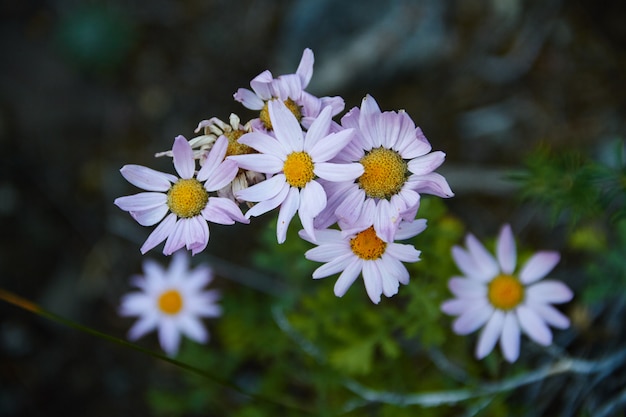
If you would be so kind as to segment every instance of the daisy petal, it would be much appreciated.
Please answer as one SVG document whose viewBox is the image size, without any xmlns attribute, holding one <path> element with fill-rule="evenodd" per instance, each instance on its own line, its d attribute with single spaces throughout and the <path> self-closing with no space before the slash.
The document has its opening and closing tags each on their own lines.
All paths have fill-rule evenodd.
<svg viewBox="0 0 626 417">
<path fill-rule="evenodd" d="M 548 280 L 542 281 L 532 285 L 527 288 L 527 297 L 534 302 L 549 303 L 562 303 L 569 302 L 573 297 L 573 293 L 570 288 L 560 281 Z"/>
<path fill-rule="evenodd" d="M 430 173 L 436 169 L 444 162 L 445 158 L 445 153 L 440 151 L 435 151 L 427 154 L 413 159 L 409 161 L 408 166 L 409 171 L 417 175 L 424 175 Z"/>
<path fill-rule="evenodd" d="M 206 343 L 208 340 L 208 332 L 199 320 L 192 316 L 181 316 L 181 317 L 177 324 L 180 331 L 182 333 L 190 339 L 195 341 L 199 343 Z"/>
<path fill-rule="evenodd" d="M 169 356 L 175 356 L 178 351 L 179 346 L 181 337 L 178 329 L 175 324 L 173 320 L 162 320 L 159 326 L 159 330 L 158 335 L 159 341 L 162 348 Z"/>
<path fill-rule="evenodd" d="M 151 314 L 142 317 L 131 327 L 128 333 L 128 339 L 132 341 L 136 340 L 155 329 L 158 324 L 158 316 L 155 314 Z"/>
<path fill-rule="evenodd" d="M 473 308 L 463 311 L 459 317 L 453 322 L 453 331 L 460 335 L 465 335 L 473 332 L 485 324 L 494 314 L 494 308 L 488 304 L 485 300 L 477 300 Z"/>
<path fill-rule="evenodd" d="M 139 188 L 149 191 L 157 191 L 164 192 L 169 190 L 172 184 L 178 180 L 176 176 L 164 173 L 139 165 L 126 165 L 122 167 L 120 171 L 123 177 L 130 183 Z"/>
<path fill-rule="evenodd" d="M 163 204 L 163 205 L 150 209 L 141 211 L 136 211 L 130 212 L 131 216 L 142 226 L 152 226 L 161 221 L 167 213 L 169 209 L 167 205 Z"/>
<path fill-rule="evenodd" d="M 556 265 L 560 261 L 560 256 L 558 252 L 547 251 L 543 251 L 535 254 L 526 262 L 519 274 L 520 281 L 525 284 L 529 284 L 538 281 L 547 275 Z"/>
<path fill-rule="evenodd" d="M 244 107 L 253 110 L 261 110 L 264 106 L 264 101 L 259 97 L 252 91 L 248 89 L 243 88 L 239 88 L 234 95 L 235 100 L 242 103 Z"/>
<path fill-rule="evenodd" d="M 359 258 L 351 257 L 353 261 L 348 264 L 340 275 L 334 286 L 334 292 L 337 297 L 342 297 L 347 291 L 362 271 L 362 262 Z"/>
<path fill-rule="evenodd" d="M 143 211 L 153 209 L 162 206 L 166 207 L 167 197 L 166 193 L 154 192 L 144 192 L 132 195 L 120 197 L 115 199 L 114 204 L 124 211 Z"/>
<path fill-rule="evenodd" d="M 491 317 L 481 332 L 476 348 L 475 354 L 477 359 L 481 359 L 488 355 L 493 349 L 501 335 L 504 324 L 505 313 L 499 310 L 496 310 Z"/>
<path fill-rule="evenodd" d="M 514 272 L 516 265 L 517 255 L 515 242 L 510 225 L 506 224 L 501 229 L 497 242 L 497 258 L 503 273 L 510 275 Z"/>
<path fill-rule="evenodd" d="M 294 115 L 281 100 L 272 100 L 268 102 L 268 108 L 274 132 L 277 139 L 285 149 L 291 150 L 293 152 L 299 152 L 303 150 L 304 138 L 301 126 L 300 125 Z"/>
<path fill-rule="evenodd" d="M 529 307 L 534 311 L 548 324 L 552 326 L 560 329 L 564 329 L 570 327 L 570 322 L 569 318 L 564 315 L 558 310 L 552 306 L 547 304 L 537 303 L 529 303 Z"/>
<path fill-rule="evenodd" d="M 236 197 L 241 200 L 253 202 L 259 202 L 267 200 L 278 195 L 286 185 L 288 187 L 284 174 L 279 174 L 249 187 L 236 192 Z"/>
<path fill-rule="evenodd" d="M 292 219 L 300 205 L 300 191 L 296 188 L 292 187 L 288 193 L 280 208 L 277 223 L 277 239 L 279 244 L 283 244 L 286 239 L 286 235 L 288 227 Z M 312 221 L 310 225 L 312 228 Z"/>
<path fill-rule="evenodd" d="M 449 280 L 448 285 L 449 289 L 456 297 L 461 298 L 472 298 L 486 297 L 487 291 L 487 286 L 475 280 L 457 277 L 454 277 Z"/>
<path fill-rule="evenodd" d="M 314 173 L 321 178 L 326 180 L 335 182 L 350 181 L 355 179 L 362 175 L 364 171 L 363 165 L 359 163 L 341 164 L 333 163 L 319 162 L 314 165 Z"/>
<path fill-rule="evenodd" d="M 507 361 L 511 363 L 515 362 L 519 358 L 520 344 L 520 327 L 517 321 L 516 315 L 512 313 L 507 313 L 505 316 L 504 322 L 500 339 L 500 345 L 504 356 Z"/>
<path fill-rule="evenodd" d="M 181 178 L 186 179 L 192 178 L 195 170 L 195 162 L 192 149 L 185 137 L 180 135 L 175 138 L 172 150 L 174 167 Z"/>
<path fill-rule="evenodd" d="M 552 341 L 552 333 L 541 317 L 534 310 L 524 305 L 517 307 L 517 314 L 522 330 L 533 340 L 539 344 L 546 346 L 550 345 Z"/>
<path fill-rule="evenodd" d="M 494 258 L 476 238 L 473 234 L 468 234 L 466 238 L 466 245 L 471 256 L 474 260 L 476 266 L 480 271 L 481 276 L 492 278 L 498 274 L 499 270 L 499 266 L 497 262 Z"/>
<path fill-rule="evenodd" d="M 363 261 L 362 273 L 367 293 L 369 297 L 374 304 L 378 304 L 380 302 L 381 296 L 383 290 L 382 285 L 382 278 L 378 270 L 373 263 L 376 261 Z"/>
<path fill-rule="evenodd" d="M 273 174 L 282 171 L 285 162 L 273 155 L 267 154 L 245 154 L 243 155 L 228 156 L 228 160 L 234 160 L 240 168 L 267 174 Z"/>
<path fill-rule="evenodd" d="M 177 216 L 171 212 L 152 232 L 148 237 L 142 246 L 140 250 L 142 254 L 144 254 L 151 249 L 158 245 L 166 239 L 173 232 L 176 222 Z"/>
</svg>

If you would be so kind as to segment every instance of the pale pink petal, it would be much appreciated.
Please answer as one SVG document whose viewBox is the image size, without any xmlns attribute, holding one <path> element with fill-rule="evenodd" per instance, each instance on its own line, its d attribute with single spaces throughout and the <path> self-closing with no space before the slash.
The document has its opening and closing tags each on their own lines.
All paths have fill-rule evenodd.
<svg viewBox="0 0 626 417">
<path fill-rule="evenodd" d="M 207 223 L 202 216 L 195 216 L 187 220 L 188 222 L 186 240 L 186 246 L 188 250 L 192 251 L 192 255 L 198 254 L 206 248 L 209 240 L 209 229 Z"/>
<path fill-rule="evenodd" d="M 193 151 L 187 140 L 183 136 L 179 135 L 175 139 L 172 150 L 174 167 L 181 178 L 185 179 L 189 179 L 193 177 L 195 170 L 195 161 L 193 155 Z"/>
<path fill-rule="evenodd" d="M 558 252 L 548 251 L 544 251 L 534 254 L 525 264 L 519 274 L 520 281 L 525 284 L 529 284 L 537 281 L 543 278 L 552 271 L 552 270 L 560 260 L 560 256 Z"/>
<path fill-rule="evenodd" d="M 520 344 L 520 328 L 515 313 L 508 312 L 505 316 L 502 332 L 500 339 L 500 346 L 503 354 L 506 360 L 511 363 L 515 362 L 519 358 Z"/>
<path fill-rule="evenodd" d="M 292 219 L 300 205 L 300 191 L 296 188 L 292 187 L 289 191 L 279 210 L 277 225 L 277 240 L 280 245 L 286 240 L 286 235 L 288 227 Z"/>
<path fill-rule="evenodd" d="M 204 181 L 213 176 L 216 171 L 218 172 L 222 168 L 220 165 L 225 157 L 228 145 L 228 139 L 222 135 L 216 141 L 210 151 L 196 177 L 200 181 Z"/>
<path fill-rule="evenodd" d="M 475 236 L 471 234 L 467 234 L 465 242 L 468 250 L 472 258 L 474 259 L 476 267 L 480 270 L 480 275 L 485 277 L 494 278 L 499 272 L 499 265 L 492 255 L 485 248 Z"/>
<path fill-rule="evenodd" d="M 452 255 L 455 262 L 460 271 L 466 276 L 471 278 L 476 279 L 482 282 L 486 282 L 492 279 L 494 277 L 484 274 L 482 270 L 476 263 L 473 257 L 463 248 L 456 245 L 452 247 Z"/>
<path fill-rule="evenodd" d="M 552 306 L 547 304 L 538 303 L 532 302 L 527 302 L 529 308 L 536 312 L 546 323 L 552 326 L 557 328 L 564 329 L 570 326 L 570 322 L 569 318 L 564 315 L 558 310 Z"/>
<path fill-rule="evenodd" d="M 277 195 L 266 200 L 264 200 L 256 204 L 250 209 L 246 212 L 245 217 L 249 219 L 251 217 L 258 216 L 272 210 L 280 205 L 286 198 L 288 193 L 291 188 L 285 181 L 280 185 Z M 284 181 L 284 175 L 282 180 Z"/>
<path fill-rule="evenodd" d="M 524 305 L 520 305 L 516 310 L 519 322 L 523 331 L 534 341 L 542 345 L 547 346 L 551 344 L 552 340 L 552 334 L 549 328 L 540 316 L 530 308 Z"/>
<path fill-rule="evenodd" d="M 240 168 L 257 172 L 268 174 L 273 174 L 283 170 L 284 161 L 273 155 L 267 154 L 246 154 L 242 155 L 229 156 L 227 160 L 234 160 Z"/>
<path fill-rule="evenodd" d="M 340 243 L 346 245 L 346 249 L 348 244 L 348 243 L 344 241 L 339 230 L 331 229 L 317 229 L 316 232 L 317 244 L 320 245 Z M 299 235 L 305 240 L 309 242 L 313 243 L 309 236 L 308 236 L 304 230 L 300 230 Z"/>
<path fill-rule="evenodd" d="M 315 164 L 314 169 L 314 173 L 318 176 L 328 181 L 335 182 L 351 181 L 361 176 L 364 171 L 363 165 L 359 163 L 342 164 L 321 162 Z"/>
<path fill-rule="evenodd" d="M 268 103 L 268 108 L 273 129 L 277 139 L 285 149 L 290 149 L 294 152 L 299 152 L 303 150 L 304 141 L 304 137 L 302 129 L 296 118 L 281 100 L 273 100 Z"/>
<path fill-rule="evenodd" d="M 383 294 L 387 297 L 391 297 L 398 293 L 399 285 L 399 281 L 397 277 L 390 273 L 390 271 L 385 264 L 385 259 L 384 257 L 372 263 L 373 267 L 377 269 L 381 279 L 382 287 Z"/>
<path fill-rule="evenodd" d="M 409 239 L 417 235 L 425 230 L 427 226 L 427 219 L 416 219 L 411 222 L 404 221 L 399 224 L 398 229 L 395 236 L 395 240 L 404 240 Z"/>
<path fill-rule="evenodd" d="M 371 95 L 367 94 L 362 100 L 360 109 L 361 117 L 368 117 L 372 115 L 380 114 L 381 110 L 376 101 Z"/>
<path fill-rule="evenodd" d="M 373 226 L 379 238 L 386 242 L 393 242 L 400 218 L 400 211 L 386 199 L 382 199 L 377 203 L 376 207 Z"/>
<path fill-rule="evenodd" d="M 331 119 L 331 107 L 326 107 L 321 112 L 309 128 L 305 135 L 304 146 L 303 150 L 313 156 L 313 150 L 317 150 L 318 147 L 323 148 L 335 148 L 338 146 L 332 141 L 328 140 L 327 136 L 329 132 Z M 334 156 L 334 155 L 327 158 L 313 159 L 314 162 L 322 161 L 326 161 Z"/>
<path fill-rule="evenodd" d="M 466 311 L 471 310 L 476 308 L 476 299 L 466 298 L 453 298 L 455 299 L 450 299 L 443 302 L 440 307 L 441 311 L 446 314 L 455 316 L 463 314 Z M 483 303 L 486 307 L 487 303 L 483 301 Z"/>
<path fill-rule="evenodd" d="M 220 164 L 217 169 L 207 180 L 204 185 L 205 189 L 208 191 L 215 191 L 221 189 L 230 183 L 236 176 L 238 172 L 239 168 L 236 162 L 232 160 L 226 160 Z"/>
<path fill-rule="evenodd" d="M 175 323 L 172 319 L 163 319 L 159 324 L 158 338 L 161 346 L 168 356 L 174 356 L 177 354 L 180 343 L 181 336 L 179 331 Z"/>
<path fill-rule="evenodd" d="M 169 190 L 172 184 L 178 180 L 176 176 L 164 173 L 139 165 L 125 165 L 120 170 L 123 177 L 130 183 L 142 189 L 149 191 L 157 191 L 164 192 Z"/>
<path fill-rule="evenodd" d="M 239 191 L 234 194 L 239 199 L 246 201 L 257 202 L 264 201 L 276 196 L 283 190 L 285 186 L 289 187 L 284 174 L 278 174 L 266 180 Z"/>
<path fill-rule="evenodd" d="M 167 238 L 163 250 L 163 254 L 170 255 L 185 246 L 185 239 L 187 224 L 184 219 L 180 219 L 176 221 L 172 231 Z"/>
<path fill-rule="evenodd" d="M 122 297 L 121 304 L 119 310 L 119 314 L 122 316 L 140 316 L 144 315 L 144 312 L 148 311 L 152 308 L 153 300 L 145 294 L 141 292 L 135 292 L 133 293 L 129 293 Z"/>
<path fill-rule="evenodd" d="M 342 297 L 347 291 L 357 278 L 362 271 L 362 267 L 363 261 L 355 257 L 351 257 L 352 261 L 348 264 L 338 278 L 334 286 L 334 294 L 338 297 Z"/>
<path fill-rule="evenodd" d="M 300 78 L 295 74 L 286 74 L 280 76 L 272 81 L 271 86 L 272 96 L 278 98 L 281 100 L 286 100 L 290 98 L 299 103 L 302 93 L 302 86 Z"/>
<path fill-rule="evenodd" d="M 346 129 L 335 133 L 332 133 L 325 137 L 314 143 L 305 143 L 305 148 L 308 148 L 311 156 L 314 162 L 322 162 L 329 161 L 340 153 L 348 144 L 352 139 L 354 135 L 354 129 Z M 309 137 L 309 134 L 307 134 L 307 141 Z"/>
<path fill-rule="evenodd" d="M 418 175 L 424 175 L 432 172 L 440 166 L 444 162 L 445 158 L 445 153 L 440 151 L 435 151 L 427 154 L 413 159 L 408 162 L 408 168 L 411 173 Z"/>
<path fill-rule="evenodd" d="M 517 256 L 516 244 L 510 225 L 505 224 L 501 229 L 497 242 L 496 253 L 502 272 L 509 275 L 513 274 L 516 266 Z"/>
<path fill-rule="evenodd" d="M 115 199 L 114 204 L 124 211 L 143 211 L 153 209 L 167 204 L 167 196 L 165 193 L 155 192 L 143 192 L 133 195 L 120 197 Z"/>
<path fill-rule="evenodd" d="M 413 159 L 431 152 L 432 148 L 419 127 L 413 128 L 415 125 L 411 120 L 411 124 L 407 122 L 403 124 L 403 128 L 408 129 L 405 137 L 403 133 L 400 136 L 408 138 L 400 144 L 397 149 L 404 159 Z M 406 118 L 410 119 L 408 115 L 405 114 Z"/>
<path fill-rule="evenodd" d="M 492 315 L 483 329 L 479 337 L 475 353 L 477 359 L 481 359 L 488 355 L 493 349 L 501 335 L 504 323 L 504 319 L 505 313 L 497 309 Z"/>
<path fill-rule="evenodd" d="M 379 265 L 383 277 L 388 276 L 392 277 L 400 283 L 406 285 L 409 283 L 410 276 L 408 271 L 404 265 L 400 261 L 386 253 L 382 255 Z"/>
<path fill-rule="evenodd" d="M 381 296 L 383 290 L 382 285 L 382 279 L 378 270 L 375 265 L 375 261 L 369 261 L 365 260 L 367 261 L 363 261 L 362 270 L 363 279 L 365 284 L 366 291 L 369 297 L 374 304 L 378 304 L 380 302 Z"/>
<path fill-rule="evenodd" d="M 314 55 L 312 49 L 306 48 L 303 52 L 300 62 L 296 71 L 296 74 L 300 77 L 302 89 L 305 89 L 308 85 L 313 75 Z"/>
<path fill-rule="evenodd" d="M 150 226 L 154 225 L 162 220 L 169 210 L 169 207 L 165 204 L 151 209 L 140 211 L 131 211 L 130 214 L 140 225 L 145 226 Z"/>
<path fill-rule="evenodd" d="M 361 209 L 363 206 L 365 199 L 365 194 L 363 190 L 355 184 L 351 184 L 351 186 L 345 190 L 344 199 L 338 206 L 335 213 L 338 219 L 347 223 L 351 223 L 357 220 L 361 214 Z"/>
<path fill-rule="evenodd" d="M 140 250 L 142 254 L 144 254 L 151 249 L 158 245 L 166 239 L 173 231 L 175 227 L 177 216 L 171 212 L 153 231 L 148 237 L 145 242 L 142 246 Z"/>
<path fill-rule="evenodd" d="M 252 88 L 256 94 L 260 98 L 266 101 L 272 98 L 272 83 L 274 79 L 270 71 L 265 70 L 254 78 L 250 83 Z"/>
<path fill-rule="evenodd" d="M 264 101 L 260 98 L 252 91 L 248 89 L 243 88 L 239 88 L 234 95 L 235 100 L 242 103 L 244 107 L 253 110 L 261 110 L 265 105 Z"/>
<path fill-rule="evenodd" d="M 456 297 L 463 298 L 485 298 L 487 293 L 487 286 L 480 282 L 475 280 L 457 277 L 454 277 L 449 280 L 448 285 L 449 289 Z"/>
<path fill-rule="evenodd" d="M 335 255 L 335 258 L 319 267 L 314 271 L 312 275 L 313 279 L 318 279 L 326 277 L 344 271 L 350 264 L 354 262 L 355 258 L 353 254 L 349 253 L 346 253 L 341 255 Z M 315 260 L 310 257 L 306 257 L 308 259 Z"/>
<path fill-rule="evenodd" d="M 156 329 L 159 322 L 157 314 L 151 314 L 142 317 L 137 321 L 133 325 L 129 330 L 127 336 L 129 340 L 133 341 L 138 339 L 148 333 Z"/>
<path fill-rule="evenodd" d="M 345 242 L 340 241 L 335 243 L 328 243 L 322 244 L 306 251 L 305 256 L 306 259 L 318 262 L 331 262 L 340 256 L 344 256 L 344 254 L 352 256 L 352 252 L 350 250 L 347 246 Z"/>
<path fill-rule="evenodd" d="M 573 293 L 570 288 L 560 281 L 548 280 L 543 280 L 545 281 L 538 282 L 528 287 L 527 290 L 527 298 L 533 302 L 546 303 L 562 303 L 569 302 L 573 297 Z"/>
<path fill-rule="evenodd" d="M 453 322 L 453 331 L 460 335 L 465 335 L 473 332 L 485 324 L 494 313 L 494 308 L 484 300 L 476 300 L 473 308 L 462 311 L 460 316 Z"/>
<path fill-rule="evenodd" d="M 408 244 L 388 243 L 386 249 L 385 254 L 392 256 L 397 259 L 404 262 L 415 262 L 419 261 L 421 252 L 422 251 L 416 250 L 414 246 Z"/>
<path fill-rule="evenodd" d="M 241 211 L 238 205 L 228 198 L 218 197 L 210 197 L 206 206 L 201 215 L 209 222 L 228 225 L 232 224 L 236 221 L 245 224 L 249 223 L 249 219 L 246 218 Z"/>
<path fill-rule="evenodd" d="M 208 333 L 205 328 L 202 324 L 201 321 L 192 316 L 186 315 L 185 316 L 181 316 L 177 323 L 179 328 L 180 332 L 186 336 L 190 339 L 195 341 L 199 343 L 205 343 L 209 340 Z"/>
<path fill-rule="evenodd" d="M 444 198 L 449 198 L 455 196 L 446 180 L 442 175 L 432 171 L 431 173 L 422 175 L 411 175 L 407 181 L 409 187 L 419 193 L 429 194 Z"/>
<path fill-rule="evenodd" d="M 326 205 L 327 201 L 326 193 L 321 185 L 315 181 L 310 181 L 300 192 L 300 198 L 301 200 L 298 207 L 298 212 L 301 223 L 308 235 L 314 239 L 316 239 L 314 233 L 313 219 L 323 210 Z"/>
<path fill-rule="evenodd" d="M 242 135 L 237 142 L 251 147 L 260 153 L 273 155 L 282 161 L 285 161 L 288 154 L 292 152 L 291 149 L 284 148 L 277 139 L 261 132 L 252 132 Z"/>
</svg>

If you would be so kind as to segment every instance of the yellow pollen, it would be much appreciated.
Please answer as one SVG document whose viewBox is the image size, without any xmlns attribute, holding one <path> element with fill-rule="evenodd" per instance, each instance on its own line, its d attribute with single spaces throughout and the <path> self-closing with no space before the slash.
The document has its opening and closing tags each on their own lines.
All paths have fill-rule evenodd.
<svg viewBox="0 0 626 417">
<path fill-rule="evenodd" d="M 158 302 L 158 306 L 161 311 L 166 314 L 173 315 L 179 313 L 183 306 L 183 299 L 179 292 L 173 288 L 162 293 L 159 297 Z"/>
<path fill-rule="evenodd" d="M 494 278 L 488 285 L 488 298 L 491 304 L 495 307 L 502 310 L 510 310 L 516 307 L 523 301 L 524 295 L 524 287 L 517 278 L 510 275 L 502 274 Z"/>
<path fill-rule="evenodd" d="M 299 122 L 301 121 L 302 117 L 301 107 L 294 101 L 289 98 L 283 102 L 288 109 L 292 112 L 298 121 Z M 268 106 L 268 102 L 266 102 L 260 112 L 260 119 L 268 130 L 272 130 L 272 124 L 269 113 Z"/>
<path fill-rule="evenodd" d="M 242 130 L 233 130 L 225 133 L 224 134 L 228 140 L 228 144 L 226 154 L 225 156 L 239 155 L 246 154 L 255 153 L 254 149 L 244 144 L 239 143 L 238 140 L 246 132 Z"/>
<path fill-rule="evenodd" d="M 287 156 L 286 160 L 284 163 L 283 170 L 287 182 L 292 186 L 302 188 L 309 182 L 315 178 L 313 161 L 308 153 L 304 152 L 293 152 Z"/>
<path fill-rule="evenodd" d="M 171 211 L 179 217 L 184 218 L 192 217 L 198 215 L 206 206 L 209 197 L 208 193 L 201 183 L 195 178 L 189 179 L 179 179 L 170 189 L 167 194 L 167 204 Z"/>
<path fill-rule="evenodd" d="M 369 228 L 358 233 L 355 237 L 350 240 L 350 245 L 353 253 L 362 259 L 367 260 L 374 260 L 380 258 L 385 252 L 387 243 L 382 240 L 377 236 L 373 226 L 370 226 Z"/>
<path fill-rule="evenodd" d="M 387 148 L 380 147 L 369 151 L 360 161 L 364 168 L 364 172 L 358 179 L 359 186 L 363 189 L 368 197 L 373 198 L 386 198 L 388 199 L 400 191 L 407 177 L 408 169 L 407 164 L 399 154 L 395 151 Z"/>
</svg>

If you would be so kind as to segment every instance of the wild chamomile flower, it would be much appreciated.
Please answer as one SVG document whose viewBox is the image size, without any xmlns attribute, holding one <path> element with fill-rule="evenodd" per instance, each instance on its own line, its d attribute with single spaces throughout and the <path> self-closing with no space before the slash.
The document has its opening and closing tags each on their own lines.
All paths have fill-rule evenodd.
<svg viewBox="0 0 626 417">
<path fill-rule="evenodd" d="M 180 344 L 181 334 L 199 343 L 207 343 L 209 335 L 200 318 L 205 317 L 217 317 L 221 315 L 221 307 L 216 304 L 220 294 L 214 290 L 206 291 L 202 290 L 213 278 L 212 270 L 207 265 L 201 265 L 193 269 L 189 270 L 189 257 L 185 252 L 180 251 L 175 253 L 167 270 L 153 260 L 145 260 L 143 266 L 144 275 L 132 276 L 132 284 L 141 290 L 123 295 L 118 313 L 123 316 L 138 317 L 138 321 L 129 329 L 128 336 L 129 340 L 135 340 L 156 329 L 161 347 L 170 356 L 176 355 Z"/>
<path fill-rule="evenodd" d="M 345 181 L 353 179 L 362 174 L 364 168 L 358 163 L 338 164 L 326 162 L 336 156 L 351 139 L 353 129 L 348 129 L 335 133 L 328 133 L 331 120 L 331 107 L 326 107 L 312 125 L 305 135 L 296 118 L 281 100 L 271 100 L 268 107 L 274 130 L 275 137 L 259 132 L 248 133 L 240 138 L 240 142 L 255 149 L 260 153 L 235 156 L 229 156 L 229 160 L 236 161 L 240 168 L 247 169 L 271 175 L 267 180 L 236 193 L 236 197 L 243 200 L 258 203 L 246 212 L 246 218 L 261 215 L 281 205 L 278 216 L 277 237 L 279 243 L 285 242 L 288 225 L 297 211 L 304 228 L 314 239 L 313 220 L 326 205 L 326 195 L 324 189 L 317 181 L 317 177 L 323 178 L 329 181 Z"/>
<path fill-rule="evenodd" d="M 345 183 L 325 184 L 329 199 L 326 212 L 322 214 L 316 227 L 321 228 L 327 227 L 336 220 L 350 224 L 360 217 L 366 207 L 373 207 L 373 211 L 370 215 L 374 220 L 374 228 L 381 239 L 387 242 L 393 241 L 395 231 L 401 220 L 411 221 L 415 218 L 419 205 L 420 193 L 433 194 L 442 197 L 452 197 L 453 193 L 444 177 L 433 171 L 443 163 L 445 155 L 442 151 L 431 152 L 431 145 L 421 131 L 404 111 L 396 112 L 382 112 L 374 99 L 368 95 L 362 101 L 361 108 L 354 108 L 341 119 L 343 128 L 355 128 L 355 135 L 352 141 L 338 156 L 338 161 L 362 163 L 364 170 L 363 174 L 353 182 Z M 370 206 L 364 203 L 370 199 L 376 203 Z"/>
<path fill-rule="evenodd" d="M 538 252 L 529 259 L 517 274 L 515 273 L 517 258 L 515 241 L 509 225 L 503 225 L 497 240 L 496 257 L 495 259 L 471 233 L 466 238 L 466 249 L 456 246 L 452 249 L 453 258 L 464 276 L 451 278 L 448 286 L 456 298 L 444 302 L 440 308 L 447 314 L 458 316 L 453 325 L 453 332 L 462 335 L 469 334 L 482 327 L 475 353 L 477 358 L 481 359 L 491 352 L 499 338 L 501 349 L 507 361 L 514 362 L 519 357 L 520 339 L 520 329 L 536 342 L 544 346 L 551 345 L 552 335 L 548 325 L 563 329 L 569 326 L 569 319 L 551 305 L 571 301 L 573 292 L 564 284 L 558 281 L 550 280 L 539 281 L 547 275 L 561 259 L 557 252 L 547 251 Z"/>
<path fill-rule="evenodd" d="M 323 278 L 341 272 L 334 286 L 335 296 L 342 297 L 357 278 L 362 274 L 367 294 L 373 303 L 379 304 L 382 293 L 389 298 L 397 293 L 400 283 L 406 285 L 409 281 L 409 274 L 402 262 L 415 262 L 419 261 L 420 252 L 411 245 L 383 241 L 374 230 L 372 225 L 351 235 L 335 229 L 316 230 L 317 243 L 313 241 L 306 231 L 301 231 L 300 235 L 303 239 L 319 245 L 305 253 L 305 257 L 310 260 L 325 263 L 313 272 L 313 279 Z M 412 222 L 402 222 L 395 236 L 396 240 L 404 240 L 415 236 L 426 229 L 426 219 L 418 219 Z"/>
<path fill-rule="evenodd" d="M 259 118 L 251 120 L 254 127 L 261 130 L 272 130 L 272 121 L 269 114 L 268 102 L 274 99 L 280 99 L 292 113 L 303 127 L 308 128 L 326 106 L 332 107 L 332 117 L 344 110 L 344 100 L 340 97 L 326 97 L 318 98 L 305 91 L 312 77 L 313 72 L 314 56 L 311 49 L 307 48 L 304 51 L 296 73 L 283 75 L 275 79 L 269 70 L 264 71 L 253 79 L 250 83 L 252 90 L 241 88 L 234 94 L 235 100 L 242 103 L 248 109 L 260 111 Z"/>
<path fill-rule="evenodd" d="M 115 204 L 123 210 L 128 211 L 137 222 L 144 226 L 151 226 L 161 222 L 149 236 L 141 248 L 142 254 L 166 240 L 163 253 L 168 256 L 184 246 L 195 255 L 206 248 L 209 238 L 208 222 L 223 224 L 232 224 L 236 221 L 248 223 L 237 204 L 226 198 L 209 196 L 209 192 L 218 190 L 230 183 L 237 173 L 238 168 L 235 162 L 223 160 L 229 141 L 224 137 L 219 138 L 209 153 L 204 165 L 196 175 L 192 148 L 183 136 L 177 136 L 173 146 L 173 164 L 180 177 L 164 173 L 140 165 L 125 165 L 121 170 L 122 175 L 133 185 L 148 191 L 129 196 L 120 197 L 115 200 Z"/>
</svg>

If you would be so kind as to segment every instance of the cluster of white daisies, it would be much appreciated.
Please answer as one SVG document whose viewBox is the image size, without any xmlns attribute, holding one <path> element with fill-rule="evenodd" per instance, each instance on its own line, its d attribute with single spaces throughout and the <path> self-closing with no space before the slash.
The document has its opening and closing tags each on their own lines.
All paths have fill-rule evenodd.
<svg viewBox="0 0 626 417">
<path fill-rule="evenodd" d="M 249 219 L 278 208 L 277 241 L 284 243 L 290 223 L 296 213 L 303 228 L 298 235 L 317 246 L 304 253 L 307 259 L 324 263 L 312 273 L 315 279 L 339 274 L 333 291 L 341 298 L 360 275 L 371 302 L 379 303 L 383 294 L 389 298 L 398 292 L 399 284 L 409 284 L 409 274 L 402 262 L 419 262 L 420 252 L 409 244 L 396 243 L 416 236 L 426 228 L 426 219 L 416 219 L 422 193 L 445 198 L 454 196 L 445 178 L 434 171 L 444 162 L 445 153 L 434 151 L 421 130 L 404 111 L 382 111 L 373 97 L 367 95 L 359 107 L 352 108 L 337 122 L 332 119 L 345 109 L 342 97 L 317 97 L 305 91 L 313 74 L 313 52 L 307 48 L 295 73 L 274 77 L 267 69 L 250 82 L 252 90 L 240 88 L 233 97 L 249 109 L 259 111 L 258 116 L 242 125 L 239 116 L 231 115 L 228 124 L 215 117 L 199 123 L 195 138 L 176 137 L 171 150 L 156 155 L 172 157 L 177 176 L 137 165 L 126 165 L 120 170 L 125 179 L 145 192 L 115 199 L 115 204 L 144 226 L 156 226 L 140 249 L 143 254 L 162 243 L 164 255 L 177 254 L 168 273 L 149 262 L 144 266 L 145 278 L 136 282 L 142 292 L 128 295 L 122 301 L 121 314 L 141 317 L 129 334 L 134 339 L 158 327 L 162 346 L 170 354 L 176 353 L 181 332 L 197 341 L 206 341 L 207 335 L 196 316 L 219 315 L 214 293 L 198 292 L 207 281 L 181 267 L 183 247 L 195 255 L 208 247 L 210 222 L 222 224 L 249 223 Z M 451 279 L 450 288 L 458 298 L 441 306 L 447 314 L 459 315 L 453 330 L 463 335 L 484 326 L 476 356 L 485 357 L 500 336 L 506 359 L 515 360 L 518 356 L 520 328 L 539 343 L 551 343 L 546 324 L 566 328 L 568 320 L 548 304 L 569 301 L 571 294 L 568 287 L 533 283 L 551 270 L 559 258 L 540 256 L 529 262 L 518 278 L 512 274 L 515 266 L 514 240 L 507 230 L 498 253 L 499 265 L 474 238 L 468 238 L 468 252 L 455 247 L 453 257 L 467 277 Z M 545 297 L 543 289 L 557 295 Z"/>
</svg>

